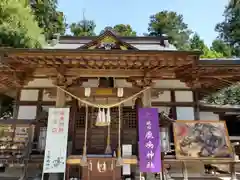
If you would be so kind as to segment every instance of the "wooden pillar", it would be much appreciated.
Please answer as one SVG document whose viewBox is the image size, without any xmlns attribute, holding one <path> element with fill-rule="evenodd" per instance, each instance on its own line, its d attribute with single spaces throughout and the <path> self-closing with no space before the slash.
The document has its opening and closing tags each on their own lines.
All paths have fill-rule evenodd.
<svg viewBox="0 0 240 180">
<path fill-rule="evenodd" d="M 17 88 L 15 94 L 16 92 L 13 102 L 13 118 L 16 119 L 18 118 L 19 102 L 21 91 L 19 88 Z"/>
<path fill-rule="evenodd" d="M 136 99 L 135 102 L 136 117 L 136 132 L 137 130 L 136 135 L 137 133 L 136 138 L 136 143 L 135 152 L 137 156 L 138 158 L 139 156 L 139 149 L 138 145 L 139 139 L 139 127 L 138 123 L 139 119 L 138 114 L 138 109 L 142 107 L 143 107 L 142 98 L 141 99 L 140 97 Z"/>
<path fill-rule="evenodd" d="M 65 106 L 66 101 L 66 97 L 65 92 L 64 93 L 61 89 L 57 88 L 56 99 L 56 106 L 57 108 L 61 108 Z"/>
<path fill-rule="evenodd" d="M 57 88 L 56 99 L 56 105 L 55 103 L 56 108 L 61 108 L 65 107 L 66 102 L 66 98 L 65 91 L 64 93 L 61 89 Z M 64 179 L 64 174 L 60 173 L 59 173 L 55 176 L 57 176 L 57 179 Z M 68 141 L 68 145 L 67 149 L 68 148 L 67 152 L 69 152 L 69 148 L 71 145 L 73 143 L 69 142 Z M 65 174 L 65 179 L 66 177 L 66 176 L 68 173 L 67 171 L 67 174 Z M 51 175 L 50 178 L 51 180 Z M 69 145 L 70 143 L 70 146 Z"/>
<path fill-rule="evenodd" d="M 195 120 L 200 120 L 200 113 L 199 98 L 199 92 L 198 91 L 194 91 L 193 93 L 194 105 L 195 103 L 194 108 L 194 114 Z"/>
<path fill-rule="evenodd" d="M 148 89 L 144 92 L 143 93 L 142 100 L 144 108 L 145 107 L 151 107 L 151 88 Z"/>
<path fill-rule="evenodd" d="M 151 88 L 150 88 L 144 92 L 142 97 L 143 107 L 151 107 Z M 147 173 L 144 175 L 147 180 L 154 179 L 154 174 L 152 173 Z"/>
<path fill-rule="evenodd" d="M 75 127 L 76 121 L 76 117 L 78 110 L 78 101 L 76 99 L 72 99 L 71 107 L 70 116 L 71 116 L 70 119 L 71 121 L 69 129 L 69 137 L 70 135 L 69 142 L 70 140 L 72 141 L 72 145 L 71 150 L 72 148 L 72 153 L 76 152 L 75 151 L 75 146 L 76 140 L 75 142 L 76 134 L 76 125 Z"/>
</svg>

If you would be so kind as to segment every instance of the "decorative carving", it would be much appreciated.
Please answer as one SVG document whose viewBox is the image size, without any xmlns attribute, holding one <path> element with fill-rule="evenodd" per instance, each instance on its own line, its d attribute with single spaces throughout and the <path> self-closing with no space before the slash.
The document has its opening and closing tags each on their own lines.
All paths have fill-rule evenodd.
<svg viewBox="0 0 240 180">
<path fill-rule="evenodd" d="M 90 47 L 88 48 L 91 49 L 96 49 L 94 48 L 101 49 L 109 50 L 114 49 L 122 49 L 121 46 L 114 37 L 108 36 L 105 37 L 97 43 L 97 44 Z M 126 46 L 125 48 L 127 49 Z"/>
<path fill-rule="evenodd" d="M 60 86 L 66 86 L 67 84 L 67 78 L 65 76 L 66 71 L 66 67 L 63 65 L 58 66 L 60 67 L 55 68 L 56 72 L 56 76 L 55 77 L 51 77 L 51 76 L 49 77 L 53 80 L 53 84 Z"/>
<path fill-rule="evenodd" d="M 54 84 L 58 85 L 59 86 L 66 86 L 67 84 L 67 78 L 65 78 L 65 76 L 61 74 L 57 74 L 57 76 L 54 82 Z"/>
<path fill-rule="evenodd" d="M 102 173 L 106 172 L 107 168 L 106 167 L 106 162 L 105 161 L 102 163 L 101 164 L 99 160 L 97 163 L 97 167 L 98 171 Z"/>
<path fill-rule="evenodd" d="M 90 42 L 79 48 L 80 49 L 103 49 L 107 50 L 116 49 L 123 50 L 134 49 L 138 49 L 125 42 L 123 42 L 110 30 L 106 30 L 104 33 L 94 40 Z"/>
<path fill-rule="evenodd" d="M 153 99 L 155 99 L 160 98 L 158 97 L 164 93 L 164 91 L 160 91 L 156 89 L 152 89 L 151 91 L 151 95 Z"/>
<path fill-rule="evenodd" d="M 56 92 L 57 94 L 56 89 L 57 88 L 46 88 L 44 92 L 49 98 L 56 98 Z M 71 95 L 70 97 L 67 93 L 66 96 L 67 99 L 71 97 Z"/>
<path fill-rule="evenodd" d="M 138 79 L 128 78 L 127 81 L 132 83 L 133 86 L 142 88 L 145 87 L 153 85 L 153 81 L 152 78 L 149 78 L 145 77 L 141 79 Z"/>
<path fill-rule="evenodd" d="M 192 81 L 190 81 L 186 82 L 186 84 L 187 86 L 192 88 L 193 89 L 198 89 L 202 88 L 202 86 L 201 82 L 200 82 L 196 80 Z"/>
<path fill-rule="evenodd" d="M 70 87 L 76 86 L 81 87 L 83 83 L 83 82 L 87 82 L 88 80 L 88 78 L 86 78 L 76 77 L 78 78 L 74 77 L 72 78 L 68 78 L 67 82 L 69 83 L 67 83 L 69 88 Z"/>
<path fill-rule="evenodd" d="M 16 87 L 21 87 L 25 85 L 30 81 L 33 80 L 33 77 L 31 77 L 30 73 L 31 75 L 33 71 L 31 70 L 27 70 L 24 72 L 12 72 L 14 73 L 13 76 L 14 78 L 12 82 L 14 83 Z"/>
</svg>

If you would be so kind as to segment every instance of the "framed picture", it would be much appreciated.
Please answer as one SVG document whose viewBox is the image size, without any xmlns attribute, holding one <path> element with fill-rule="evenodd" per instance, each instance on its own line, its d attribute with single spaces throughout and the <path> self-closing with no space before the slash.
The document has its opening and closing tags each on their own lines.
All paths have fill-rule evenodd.
<svg viewBox="0 0 240 180">
<path fill-rule="evenodd" d="M 176 157 L 178 159 L 215 159 L 217 158 L 222 159 L 226 159 L 233 158 L 233 153 L 228 133 L 226 126 L 225 121 L 201 121 L 177 120 L 173 125 L 174 138 Z"/>
</svg>

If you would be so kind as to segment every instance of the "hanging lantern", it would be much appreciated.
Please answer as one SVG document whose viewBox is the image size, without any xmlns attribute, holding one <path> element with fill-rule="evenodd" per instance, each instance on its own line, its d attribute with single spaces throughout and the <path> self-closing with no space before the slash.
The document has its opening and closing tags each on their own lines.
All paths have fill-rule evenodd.
<svg viewBox="0 0 240 180">
<path fill-rule="evenodd" d="M 85 97 L 90 97 L 91 92 L 91 88 L 88 87 L 87 89 L 86 87 L 84 93 Z"/>
<path fill-rule="evenodd" d="M 124 89 L 122 88 L 118 88 L 117 91 L 117 96 L 119 97 L 123 97 L 124 91 Z"/>
<path fill-rule="evenodd" d="M 100 110 L 102 109 L 100 107 L 98 113 L 97 117 L 95 126 L 96 125 L 97 126 L 107 126 L 109 125 L 111 120 L 110 113 L 110 108 L 107 108 L 107 113 L 105 113 L 105 109 Z"/>
</svg>

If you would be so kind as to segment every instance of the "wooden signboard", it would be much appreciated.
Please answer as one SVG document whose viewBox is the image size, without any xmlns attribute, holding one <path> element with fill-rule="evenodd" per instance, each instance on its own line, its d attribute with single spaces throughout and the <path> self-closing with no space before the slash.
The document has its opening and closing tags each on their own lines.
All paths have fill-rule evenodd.
<svg viewBox="0 0 240 180">
<path fill-rule="evenodd" d="M 94 94 L 99 96 L 103 96 L 112 95 L 113 93 L 113 89 L 109 88 L 99 88 L 97 89 L 96 89 Z"/>
<path fill-rule="evenodd" d="M 178 159 L 226 159 L 233 158 L 233 154 L 232 149 L 229 138 L 228 132 L 226 126 L 225 121 L 186 121 L 178 120 L 173 125 L 174 137 L 176 157 Z"/>
</svg>

